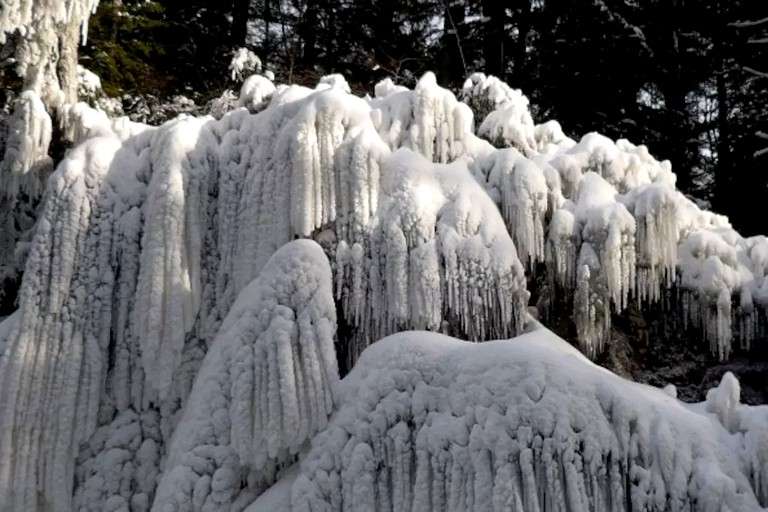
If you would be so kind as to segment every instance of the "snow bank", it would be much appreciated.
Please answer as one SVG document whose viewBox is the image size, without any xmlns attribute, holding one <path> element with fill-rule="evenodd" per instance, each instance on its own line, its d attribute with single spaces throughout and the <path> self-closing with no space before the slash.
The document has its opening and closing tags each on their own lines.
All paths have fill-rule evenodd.
<svg viewBox="0 0 768 512">
<path fill-rule="evenodd" d="M 224 322 L 199 372 L 180 423 L 171 441 L 163 478 L 160 482 L 152 510 L 242 510 L 266 486 L 273 483 L 276 470 L 297 454 L 302 445 L 324 427 L 332 410 L 339 377 L 334 346 L 336 322 L 330 266 L 321 248 L 314 242 L 302 240 L 289 243 L 275 253 L 258 278 L 243 289 Z"/>
<path fill-rule="evenodd" d="M 542 328 L 514 339 L 474 345 L 429 332 L 398 333 L 369 347 L 340 386 L 341 406 L 326 430 L 317 435 L 292 487 L 292 510 L 628 510 L 710 510 L 757 511 L 767 503 L 765 480 L 768 408 L 739 405 L 737 381 L 729 373 L 703 404 L 688 406 L 656 388 L 628 382 L 594 365 L 564 341 Z"/>
</svg>

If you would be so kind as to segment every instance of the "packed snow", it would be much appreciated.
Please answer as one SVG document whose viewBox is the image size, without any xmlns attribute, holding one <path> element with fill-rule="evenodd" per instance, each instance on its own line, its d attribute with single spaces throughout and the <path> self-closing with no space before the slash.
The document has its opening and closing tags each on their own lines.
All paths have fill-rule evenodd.
<svg viewBox="0 0 768 512">
<path fill-rule="evenodd" d="M 160 510 L 243 509 L 279 477 L 281 484 L 269 500 L 284 501 L 296 458 L 302 467 L 291 492 L 294 507 L 330 509 L 397 506 L 478 508 L 517 503 L 520 510 L 561 510 L 566 501 L 601 510 L 622 509 L 627 499 L 636 508 L 683 510 L 695 502 L 740 511 L 766 504 L 766 413 L 739 404 L 731 379 L 707 401 L 712 417 L 661 392 L 631 385 L 598 369 L 546 333 L 482 348 L 427 334 L 373 343 L 400 330 L 425 329 L 472 341 L 514 337 L 525 329 L 526 277 L 542 278 L 572 310 L 581 350 L 596 359 L 612 340 L 612 318 L 634 301 L 661 306 L 693 336 L 701 335 L 721 360 L 767 334 L 768 238 L 739 236 L 725 218 L 701 209 L 676 190 L 670 163 L 655 161 L 644 147 L 591 134 L 575 142 L 554 121 L 533 125 L 525 96 L 489 76 L 473 75 L 459 100 L 427 73 L 412 90 L 386 80 L 375 87 L 375 98 L 353 96 L 342 76 L 323 77 L 316 88 L 276 85 L 264 75 L 245 79 L 237 103 L 225 97 L 216 116 L 180 116 L 156 128 L 113 118 L 82 103 L 66 107 L 67 130 L 78 143 L 48 180 L 37 225 L 25 247 L 26 264 L 18 311 L 0 324 L 0 503 L 12 510 Z M 552 401 L 514 418 L 515 442 L 501 437 L 502 417 L 488 412 L 543 393 L 543 383 L 551 383 Z M 20 144 L 38 144 L 47 132 L 43 116 L 31 116 Z M 494 466 L 487 457 L 495 438 L 519 462 Z M 333 390 L 338 376 L 334 357 L 353 373 L 339 400 Z M 379 387 L 386 399 L 380 410 L 365 386 Z M 478 132 L 476 136 L 473 109 L 486 110 Z M 359 407 L 380 415 L 357 423 Z M 654 447 L 683 443 L 680 455 Z M 30 93 L 21 117 L 41 100 Z M 419 413 L 403 423 L 398 408 Z M 340 406 L 325 429 L 333 403 Z"/>
</svg>

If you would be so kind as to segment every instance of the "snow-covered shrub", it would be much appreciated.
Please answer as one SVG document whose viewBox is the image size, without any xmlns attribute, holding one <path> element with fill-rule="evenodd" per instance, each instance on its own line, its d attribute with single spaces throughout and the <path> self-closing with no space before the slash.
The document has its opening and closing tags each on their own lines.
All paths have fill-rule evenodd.
<svg viewBox="0 0 768 512">
<path fill-rule="evenodd" d="M 232 81 L 240 81 L 245 77 L 260 71 L 262 66 L 262 63 L 258 56 L 249 49 L 240 47 L 235 51 L 229 65 L 229 69 Z"/>
<path fill-rule="evenodd" d="M 95 74 L 86 68 L 80 65 L 77 66 L 78 78 L 78 97 L 81 99 L 93 99 L 102 88 L 100 78 Z"/>
</svg>

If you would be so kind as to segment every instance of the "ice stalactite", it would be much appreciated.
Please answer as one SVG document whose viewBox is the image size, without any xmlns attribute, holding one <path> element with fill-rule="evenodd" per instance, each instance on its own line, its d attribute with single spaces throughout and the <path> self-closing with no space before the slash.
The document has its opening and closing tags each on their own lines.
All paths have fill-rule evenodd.
<svg viewBox="0 0 768 512">
<path fill-rule="evenodd" d="M 576 286 L 574 294 L 574 319 L 580 348 L 584 354 L 593 359 L 601 354 L 610 336 L 611 322 L 611 303 L 605 276 L 601 271 L 601 261 L 591 244 L 586 241 L 581 247 L 576 269 Z"/>
<path fill-rule="evenodd" d="M 636 222 L 636 245 L 637 249 L 636 294 L 638 299 L 644 303 L 653 303 L 661 300 L 663 290 L 670 288 L 675 279 L 676 264 L 678 260 L 677 247 L 679 236 L 677 225 L 677 196 L 673 189 L 653 183 L 633 188 L 626 198 L 625 203 L 632 212 Z"/>
<path fill-rule="evenodd" d="M 337 255 L 337 276 L 342 290 L 348 288 L 343 304 L 349 323 L 360 326 L 359 339 L 351 349 L 352 363 L 360 351 L 377 338 L 401 329 L 412 328 L 460 332 L 472 340 L 484 340 L 496 334 L 510 337 L 522 329 L 528 296 L 525 286 L 525 276 L 514 245 L 494 204 L 462 162 L 446 165 L 434 164 L 410 150 L 400 149 L 383 163 L 381 201 L 370 239 L 370 253 L 363 246 L 342 244 Z M 368 289 L 371 297 L 361 301 Z M 364 270 L 370 260 L 370 271 Z"/>
<path fill-rule="evenodd" d="M 561 206 L 561 197 L 556 196 L 559 188 L 555 183 L 560 178 L 551 167 L 542 168 L 523 156 L 514 147 L 489 153 L 485 158 L 480 158 L 477 163 L 488 186 L 492 188 L 491 197 L 497 196 L 510 232 L 513 238 L 518 253 L 526 266 L 545 261 L 545 248 L 547 217 L 548 213 Z"/>
<path fill-rule="evenodd" d="M 765 407 L 740 406 L 729 375 L 704 404 L 687 406 L 659 389 L 626 381 L 593 365 L 573 348 L 546 330 L 539 329 L 513 340 L 472 345 L 436 334 L 417 332 L 397 334 L 376 343 L 364 352 L 355 369 L 342 382 L 340 411 L 316 438 L 292 483 L 292 511 L 400 510 L 514 510 L 521 511 L 614 510 L 682 511 L 705 510 L 758 511 L 765 502 Z"/>
<path fill-rule="evenodd" d="M 741 283 L 736 246 L 727 243 L 715 232 L 700 230 L 688 235 L 680 246 L 680 258 L 682 262 L 679 272 L 684 318 L 702 331 L 712 350 L 721 360 L 727 359 L 731 351 L 732 323 L 732 296 Z"/>
<path fill-rule="evenodd" d="M 163 475 L 152 510 L 171 511 L 242 510 L 267 486 L 273 483 L 277 468 L 294 458 L 301 447 L 325 426 L 333 407 L 339 379 L 334 344 L 336 321 L 330 265 L 321 248 L 314 241 L 301 240 L 289 243 L 275 253 L 258 278 L 243 289 L 225 321 L 200 370 L 181 421 L 171 443 Z"/>
</svg>

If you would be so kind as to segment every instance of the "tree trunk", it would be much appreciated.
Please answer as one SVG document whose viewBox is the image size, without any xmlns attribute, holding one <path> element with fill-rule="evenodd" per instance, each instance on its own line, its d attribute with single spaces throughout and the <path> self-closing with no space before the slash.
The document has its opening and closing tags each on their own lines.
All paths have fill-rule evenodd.
<svg viewBox="0 0 768 512">
<path fill-rule="evenodd" d="M 303 68 L 307 70 L 313 69 L 317 59 L 317 23 L 319 15 L 319 11 L 318 0 L 308 0 L 305 13 L 300 28 L 300 36 L 302 43 L 301 63 Z"/>
<path fill-rule="evenodd" d="M 518 34 L 514 45 L 512 58 L 513 62 L 513 76 L 512 81 L 515 87 L 526 89 L 525 78 L 525 69 L 527 57 L 527 42 L 528 36 L 531 30 L 531 7 L 530 0 L 523 0 L 516 14 L 518 18 L 517 22 Z"/>
<path fill-rule="evenodd" d="M 62 26 L 59 33 L 58 44 L 59 57 L 56 68 L 56 72 L 61 90 L 62 90 L 65 103 L 75 103 L 77 100 L 77 92 L 78 88 L 77 79 L 78 48 L 80 40 L 81 26 L 76 20 L 72 20 Z"/>
<path fill-rule="evenodd" d="M 438 73 L 440 82 L 446 85 L 456 84 L 467 77 L 468 72 L 461 45 L 465 38 L 466 27 L 465 20 L 465 6 L 463 2 L 454 2 L 444 8 L 444 26 L 442 38 Z"/>
<path fill-rule="evenodd" d="M 248 23 L 250 15 L 250 0 L 234 0 L 233 11 L 233 18 L 231 30 L 231 40 L 233 45 L 237 47 L 243 47 L 247 44 L 248 28 Z"/>
<path fill-rule="evenodd" d="M 496 0 L 483 0 L 482 5 L 483 16 L 486 18 L 483 39 L 483 55 L 485 62 L 485 70 L 486 74 L 497 76 L 503 80 L 505 79 L 505 62 L 506 58 L 504 44 L 504 33 L 506 10 L 503 2 Z"/>
</svg>

